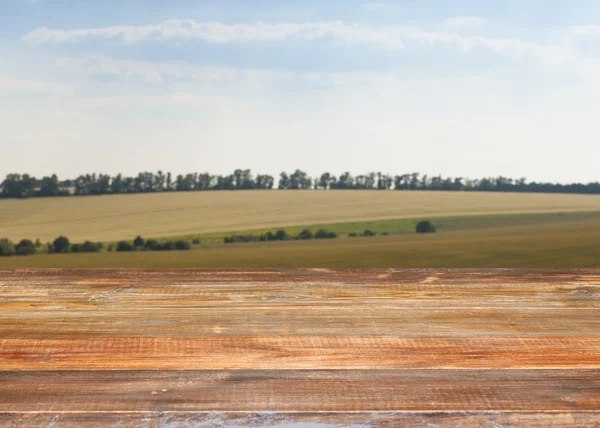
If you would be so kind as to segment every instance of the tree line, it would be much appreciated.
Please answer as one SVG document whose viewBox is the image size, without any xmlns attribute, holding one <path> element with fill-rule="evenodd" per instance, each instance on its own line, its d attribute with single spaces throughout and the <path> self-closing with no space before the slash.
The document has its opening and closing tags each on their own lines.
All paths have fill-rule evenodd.
<svg viewBox="0 0 600 428">
<path fill-rule="evenodd" d="M 174 176 L 170 173 L 158 172 L 143 172 L 135 176 L 96 174 L 81 175 L 75 179 L 61 180 L 56 175 L 48 176 L 38 179 L 28 174 L 8 174 L 1 184 L 0 197 L 7 198 L 51 197 L 56 196 L 121 194 L 184 191 L 243 190 L 256 189 L 312 189 L 319 190 L 342 189 L 392 190 L 478 191 L 600 194 L 600 182 L 562 184 L 558 183 L 528 181 L 524 178 L 491 177 L 476 179 L 457 177 L 430 176 L 416 173 L 393 175 L 376 172 L 354 176 L 347 171 L 339 176 L 326 172 L 317 177 L 310 177 L 305 171 L 297 170 L 292 173 L 282 172 L 276 181 L 274 176 L 261 174 L 254 175 L 250 169 L 238 169 L 228 175 L 214 175 L 207 173 L 191 173 Z"/>
</svg>

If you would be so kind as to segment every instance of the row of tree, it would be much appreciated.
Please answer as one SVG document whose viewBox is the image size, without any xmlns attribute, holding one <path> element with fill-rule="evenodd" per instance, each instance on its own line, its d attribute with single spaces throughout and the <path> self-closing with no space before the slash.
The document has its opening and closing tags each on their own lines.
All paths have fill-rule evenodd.
<svg viewBox="0 0 600 428">
<path fill-rule="evenodd" d="M 28 174 L 8 174 L 1 185 L 0 197 L 9 198 L 18 198 L 81 195 L 92 195 L 184 191 L 234 190 L 255 189 L 323 189 L 412 190 L 466 191 L 529 192 L 600 194 L 600 182 L 563 184 L 542 182 L 528 182 L 525 178 L 515 179 L 503 177 L 496 177 L 476 179 L 422 175 L 418 173 L 395 175 L 384 174 L 380 172 L 353 176 L 348 171 L 338 176 L 326 172 L 315 178 L 308 177 L 308 173 L 298 170 L 290 174 L 282 171 L 276 183 L 274 176 L 260 174 L 255 175 L 248 169 L 238 169 L 229 175 L 213 175 L 206 173 L 191 173 L 173 177 L 171 173 L 156 172 L 143 172 L 134 177 L 127 177 L 120 174 L 112 177 L 105 174 L 90 174 L 82 175 L 73 180 L 60 181 L 56 175 L 38 179 Z"/>
</svg>

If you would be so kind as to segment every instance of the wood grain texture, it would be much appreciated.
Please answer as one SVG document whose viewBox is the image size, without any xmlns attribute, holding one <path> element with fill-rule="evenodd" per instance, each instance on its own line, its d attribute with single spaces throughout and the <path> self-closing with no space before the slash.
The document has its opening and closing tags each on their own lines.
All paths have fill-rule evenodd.
<svg viewBox="0 0 600 428">
<path fill-rule="evenodd" d="M 0 425 L 15 426 L 51 425 L 202 426 L 293 425 L 297 423 L 341 424 L 361 426 L 477 426 L 481 425 L 574 426 L 600 424 L 600 270 L 446 270 L 442 269 L 290 270 L 33 270 L 0 270 Z"/>
</svg>

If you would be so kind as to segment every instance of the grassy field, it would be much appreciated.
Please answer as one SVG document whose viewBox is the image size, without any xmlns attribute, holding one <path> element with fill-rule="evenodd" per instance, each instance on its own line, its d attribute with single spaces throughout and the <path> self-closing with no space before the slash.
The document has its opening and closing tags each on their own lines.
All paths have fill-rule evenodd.
<svg viewBox="0 0 600 428">
<path fill-rule="evenodd" d="M 44 255 L 25 257 L 0 258 L 0 268 L 55 267 L 73 268 L 78 267 L 143 267 L 152 268 L 229 267 L 233 268 L 260 267 L 281 268 L 304 267 L 459 267 L 469 268 L 482 267 L 600 267 L 600 214 L 596 213 L 515 216 L 487 216 L 475 218 L 452 218 L 440 219 L 441 233 L 428 235 L 406 234 L 368 238 L 344 238 L 329 240 L 293 241 L 223 245 L 219 244 L 195 246 L 192 251 L 178 252 L 152 252 Z M 385 222 L 370 223 L 372 229 L 385 226 Z M 390 222 L 399 227 L 403 222 Z"/>
<path fill-rule="evenodd" d="M 148 238 L 198 235 L 293 226 L 399 219 L 482 215 L 486 214 L 583 211 L 600 211 L 600 195 L 553 195 L 549 194 L 393 191 L 386 192 L 370 191 L 224 191 L 220 192 L 180 192 L 174 193 L 55 198 L 36 198 L 25 200 L 0 200 L 0 237 L 6 237 L 15 241 L 25 238 L 49 241 L 62 234 L 67 236 L 74 242 L 89 240 L 105 242 L 132 238 L 139 234 Z"/>
</svg>

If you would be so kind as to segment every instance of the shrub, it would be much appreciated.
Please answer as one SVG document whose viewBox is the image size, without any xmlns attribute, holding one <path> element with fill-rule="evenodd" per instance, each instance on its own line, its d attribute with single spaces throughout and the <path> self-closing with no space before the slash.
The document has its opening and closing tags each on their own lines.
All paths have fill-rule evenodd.
<svg viewBox="0 0 600 428">
<path fill-rule="evenodd" d="M 60 253 L 65 253 L 69 251 L 70 247 L 70 242 L 68 238 L 64 236 L 60 236 L 53 241 L 52 249 L 53 247 L 53 252 Z"/>
<path fill-rule="evenodd" d="M 135 251 L 135 248 L 132 243 L 131 243 L 127 241 L 120 241 L 117 243 L 116 250 L 118 252 L 124 252 Z"/>
<path fill-rule="evenodd" d="M 35 242 L 35 246 L 36 248 L 40 248 L 42 245 L 42 244 L 39 238 L 37 238 Z"/>
<path fill-rule="evenodd" d="M 114 245 L 112 244 L 110 244 L 107 249 L 108 252 L 110 252 L 114 251 Z"/>
<path fill-rule="evenodd" d="M 337 238 L 337 233 L 333 232 L 329 232 L 323 229 L 319 229 L 315 234 L 315 238 L 318 239 L 328 239 Z"/>
<path fill-rule="evenodd" d="M 85 241 L 81 246 L 80 252 L 99 252 L 105 246 L 101 243 L 94 243 L 90 241 Z"/>
<path fill-rule="evenodd" d="M 201 244 L 201 242 L 200 238 L 195 238 L 192 240 L 192 244 Z"/>
<path fill-rule="evenodd" d="M 177 240 L 179 241 L 175 241 L 175 249 L 178 250 L 189 250 L 191 249 L 191 245 L 188 241 L 182 240 Z"/>
<path fill-rule="evenodd" d="M 297 239 L 302 240 L 308 240 L 313 239 L 314 236 L 312 232 L 308 229 L 304 229 L 298 234 Z"/>
<path fill-rule="evenodd" d="M 382 232 L 381 231 L 380 236 L 388 236 L 391 234 L 388 232 Z"/>
<path fill-rule="evenodd" d="M 0 241 L 0 256 L 11 256 L 15 254 L 15 247 L 13 243 L 9 240 L 5 238 L 1 238 Z"/>
<path fill-rule="evenodd" d="M 376 233 L 372 231 L 367 229 L 360 235 L 364 237 L 369 237 L 376 236 Z"/>
<path fill-rule="evenodd" d="M 161 245 L 158 241 L 153 239 L 150 239 L 145 242 L 144 247 L 145 248 L 152 251 L 157 251 L 161 250 Z"/>
<path fill-rule="evenodd" d="M 31 240 L 27 239 L 22 239 L 15 247 L 15 253 L 18 255 L 31 255 L 36 253 L 36 249 L 34 244 Z"/>
<path fill-rule="evenodd" d="M 46 245 L 47 253 L 50 254 L 55 252 L 53 245 L 51 242 L 47 242 Z"/>
<path fill-rule="evenodd" d="M 175 249 L 175 243 L 172 241 L 167 241 L 162 244 L 160 249 L 164 251 L 170 251 Z"/>
<path fill-rule="evenodd" d="M 224 238 L 224 243 L 235 243 L 254 242 L 262 240 L 264 240 L 264 235 L 259 236 L 247 235 L 231 235 L 233 236 Z"/>
<path fill-rule="evenodd" d="M 146 241 L 142 237 L 138 235 L 135 239 L 134 238 L 133 245 L 136 247 L 143 247 Z"/>
<path fill-rule="evenodd" d="M 70 252 L 74 253 L 78 253 L 81 252 L 81 244 L 75 243 L 73 244 L 71 244 L 70 251 Z"/>
<path fill-rule="evenodd" d="M 356 237 L 358 236 L 357 233 L 353 232 L 351 233 L 349 233 L 348 237 Z"/>
<path fill-rule="evenodd" d="M 282 229 L 278 229 L 274 236 L 274 240 L 279 240 L 281 241 L 290 239 L 286 231 Z"/>
<path fill-rule="evenodd" d="M 437 232 L 435 227 L 431 221 L 426 220 L 424 221 L 420 221 L 416 226 L 416 233 L 433 233 Z"/>
</svg>

